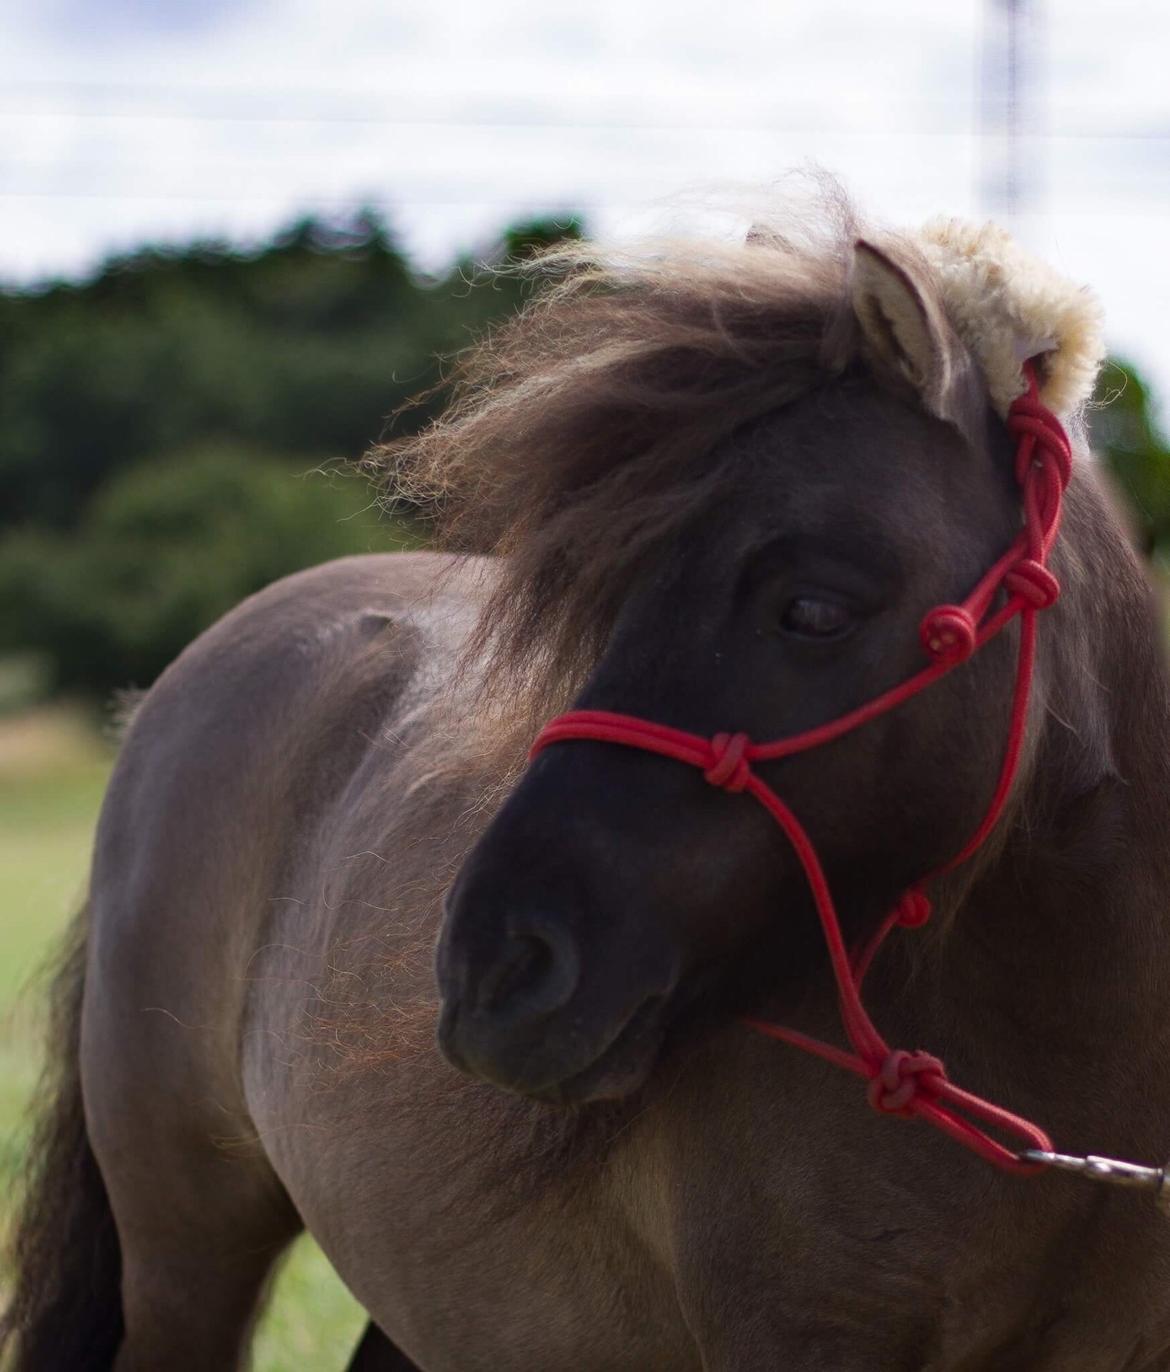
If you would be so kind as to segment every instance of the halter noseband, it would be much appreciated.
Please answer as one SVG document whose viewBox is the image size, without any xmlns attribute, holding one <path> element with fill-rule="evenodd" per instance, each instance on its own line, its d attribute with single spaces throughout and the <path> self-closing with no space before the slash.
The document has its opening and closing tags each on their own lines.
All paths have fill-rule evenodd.
<svg viewBox="0 0 1170 1372">
<path fill-rule="evenodd" d="M 821 924 L 838 992 L 842 1024 L 853 1052 L 768 1021 L 748 1018 L 747 1023 L 762 1033 L 811 1052 L 869 1081 L 868 1100 L 876 1110 L 905 1117 L 922 1117 L 988 1161 L 1015 1173 L 1030 1174 L 1042 1169 L 995 1139 L 973 1120 L 1019 1137 L 1033 1150 L 1050 1154 L 1052 1146 L 1046 1134 L 1032 1123 L 951 1083 L 940 1060 L 925 1052 L 890 1049 L 861 1002 L 862 985 L 868 968 L 893 927 L 920 928 L 933 912 L 924 885 L 966 862 L 988 838 L 1000 817 L 1016 774 L 1024 739 L 1035 656 L 1036 614 L 1056 602 L 1061 588 L 1046 563 L 1059 529 L 1062 495 L 1071 475 L 1071 446 L 1060 421 L 1040 400 L 1035 368 L 1030 361 L 1023 366 L 1027 389 L 1010 406 L 1006 426 L 1018 443 L 1015 470 L 1022 492 L 1024 522 L 1018 537 L 960 605 L 940 605 L 927 612 L 919 630 L 930 664 L 902 683 L 832 721 L 778 740 L 757 744 L 742 733 L 719 733 L 711 739 L 625 714 L 599 710 L 570 711 L 546 723 L 531 747 L 530 759 L 552 744 L 578 740 L 605 742 L 648 751 L 700 769 L 706 782 L 729 792 L 747 792 L 771 815 L 790 843 L 804 871 Z M 754 763 L 776 760 L 826 744 L 903 704 L 956 668 L 1018 617 L 1020 621 L 1017 667 L 1006 745 L 994 795 L 977 829 L 954 857 L 904 891 L 868 942 L 852 953 L 846 948 L 834 902 L 815 848 L 794 813 L 753 768 Z M 1008 597 L 998 610 L 990 608 L 1001 587 Z"/>
</svg>

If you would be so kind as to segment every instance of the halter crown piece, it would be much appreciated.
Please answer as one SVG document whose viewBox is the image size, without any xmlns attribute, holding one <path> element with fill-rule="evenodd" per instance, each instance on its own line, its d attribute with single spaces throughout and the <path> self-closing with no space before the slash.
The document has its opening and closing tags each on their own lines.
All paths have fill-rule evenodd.
<svg viewBox="0 0 1170 1372">
<path fill-rule="evenodd" d="M 1035 657 L 1037 616 L 1056 602 L 1061 586 L 1047 565 L 1060 526 L 1062 496 L 1071 476 L 1072 452 L 1064 427 L 1042 395 L 1038 354 L 1044 352 L 1044 390 L 1062 410 L 1086 400 L 1101 353 L 1095 302 L 1023 254 L 992 225 L 980 231 L 951 223 L 927 227 L 917 243 L 932 268 L 950 320 L 982 365 L 995 404 L 1017 444 L 1015 474 L 1022 492 L 1023 519 L 1020 534 L 961 603 L 936 606 L 922 618 L 919 637 L 928 664 L 908 679 L 834 720 L 778 740 L 756 743 L 742 733 L 721 733 L 708 738 L 625 714 L 598 710 L 569 711 L 546 724 L 531 747 L 530 758 L 554 744 L 585 739 L 639 749 L 692 766 L 714 787 L 749 795 L 773 817 L 800 862 L 814 901 L 835 979 L 848 1050 L 771 1022 L 752 1018 L 746 1022 L 761 1033 L 810 1052 L 866 1080 L 870 1106 L 883 1113 L 924 1119 L 986 1160 L 1010 1172 L 1029 1174 L 1042 1169 L 1027 1153 L 1051 1154 L 1052 1143 L 1038 1126 L 954 1084 L 938 1057 L 890 1047 L 861 1001 L 864 976 L 894 927 L 916 929 L 927 923 L 933 910 L 925 888 L 931 880 L 960 867 L 981 847 L 1000 819 L 1017 771 L 1025 734 Z M 867 943 L 849 950 L 817 851 L 794 813 L 753 767 L 829 743 L 898 707 L 954 670 L 1017 619 L 1020 623 L 1016 674 L 1006 741 L 996 788 L 981 822 L 957 855 L 903 892 Z M 1013 1150 L 987 1132 L 987 1127 L 1022 1140 L 1024 1152 Z M 1037 342 L 1039 349 L 1020 365 L 1020 350 Z"/>
</svg>

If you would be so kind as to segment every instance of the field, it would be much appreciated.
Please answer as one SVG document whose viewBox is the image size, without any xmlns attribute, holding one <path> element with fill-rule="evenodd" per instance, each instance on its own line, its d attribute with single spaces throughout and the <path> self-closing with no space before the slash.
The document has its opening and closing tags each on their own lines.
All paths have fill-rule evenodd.
<svg viewBox="0 0 1170 1372">
<path fill-rule="evenodd" d="M 37 1081 L 39 1041 L 37 971 L 50 953 L 83 889 L 91 835 L 110 763 L 110 751 L 78 713 L 54 709 L 15 719 L 0 719 L 0 1207 L 8 1206 L 20 1165 L 26 1135 L 25 1114 Z M 283 1268 L 257 1337 L 254 1366 L 257 1372 L 332 1372 L 343 1367 L 364 1323 L 364 1315 L 312 1241 L 301 1239 Z M 0 1209 L 0 1229 L 8 1216 Z"/>
</svg>

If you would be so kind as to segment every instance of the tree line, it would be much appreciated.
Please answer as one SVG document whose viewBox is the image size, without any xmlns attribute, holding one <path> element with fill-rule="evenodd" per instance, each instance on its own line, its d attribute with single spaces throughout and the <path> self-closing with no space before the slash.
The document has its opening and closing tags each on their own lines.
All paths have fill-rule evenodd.
<svg viewBox="0 0 1170 1372">
<path fill-rule="evenodd" d="M 304 217 L 252 252 L 221 242 L 196 242 L 174 250 L 152 247 L 107 262 L 88 281 L 0 293 L 0 655 L 37 658 L 43 688 L 105 693 L 127 685 L 146 686 L 192 637 L 241 598 L 283 574 L 343 554 L 411 545 L 419 537 L 408 515 L 381 517 L 363 483 L 344 469 L 382 435 L 389 417 L 418 397 L 398 423 L 416 427 L 433 416 L 442 361 L 519 306 L 527 287 L 515 274 L 485 274 L 467 257 L 432 279 L 415 271 L 382 219 L 365 210 L 340 223 Z M 581 231 L 576 219 L 541 218 L 506 229 L 488 260 L 498 267 Z"/>
</svg>

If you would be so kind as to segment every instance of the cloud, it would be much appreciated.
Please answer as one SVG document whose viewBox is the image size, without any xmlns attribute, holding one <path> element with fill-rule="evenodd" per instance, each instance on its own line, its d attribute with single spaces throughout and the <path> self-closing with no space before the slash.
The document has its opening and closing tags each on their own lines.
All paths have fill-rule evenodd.
<svg viewBox="0 0 1170 1372">
<path fill-rule="evenodd" d="M 44 28 L 79 46 L 99 46 L 137 40 L 148 34 L 184 35 L 217 27 L 226 19 L 236 17 L 247 4 L 247 0 L 102 0 L 98 5 L 92 0 L 53 0 L 37 9 L 37 19 Z"/>
<path fill-rule="evenodd" d="M 861 0 L 821 0 L 817 5 L 721 0 L 716 23 L 708 0 L 563 0 L 554 9 L 519 0 L 456 0 L 407 6 L 376 0 L 163 0 L 159 3 L 12 0 L 0 71 L 0 276 L 19 279 L 86 268 L 108 249 L 197 232 L 257 237 L 302 208 L 381 203 L 424 263 L 437 266 L 459 247 L 487 241 L 508 216 L 546 208 L 582 207 L 596 227 L 619 235 L 644 225 L 656 202 L 681 188 L 767 180 L 813 158 L 841 174 L 867 208 L 896 221 L 979 212 L 978 77 L 983 5 L 906 0 L 893 10 Z M 1170 382 L 1157 345 L 1170 294 L 1152 265 L 1170 223 L 1160 192 L 1170 154 L 1170 113 L 1161 66 L 1170 38 L 1170 9 L 1130 0 L 1111 9 L 1105 34 L 1099 6 L 1065 0 L 1044 41 L 1041 204 L 1027 226 L 1033 245 L 1103 292 L 1115 340 Z"/>
</svg>

